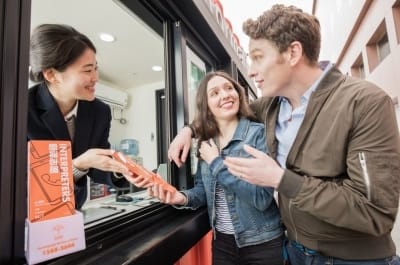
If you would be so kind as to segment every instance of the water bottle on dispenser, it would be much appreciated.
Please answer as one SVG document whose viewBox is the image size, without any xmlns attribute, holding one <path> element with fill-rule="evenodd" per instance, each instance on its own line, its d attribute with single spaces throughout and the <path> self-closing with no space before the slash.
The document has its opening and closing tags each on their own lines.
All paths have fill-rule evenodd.
<svg viewBox="0 0 400 265">
<path fill-rule="evenodd" d="M 133 139 L 124 139 L 120 141 L 120 145 L 119 150 L 124 154 L 132 158 L 137 157 L 139 153 L 139 144 L 137 140 Z"/>
<path fill-rule="evenodd" d="M 124 139 L 120 141 L 119 151 L 122 153 L 127 156 L 135 162 L 140 165 L 143 165 L 143 161 L 142 157 L 139 156 L 139 142 L 135 139 Z M 142 188 L 138 188 L 130 183 L 130 192 L 133 192 L 138 191 L 144 189 Z"/>
</svg>

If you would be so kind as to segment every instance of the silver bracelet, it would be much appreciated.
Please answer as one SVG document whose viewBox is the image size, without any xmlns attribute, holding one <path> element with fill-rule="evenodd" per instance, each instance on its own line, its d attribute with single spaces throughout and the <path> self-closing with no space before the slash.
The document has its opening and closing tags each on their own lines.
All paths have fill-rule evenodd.
<svg viewBox="0 0 400 265">
<path fill-rule="evenodd" d="M 191 131 L 191 137 L 194 138 L 196 137 L 195 129 L 194 128 L 191 124 L 188 124 L 183 127 L 188 127 Z"/>
<path fill-rule="evenodd" d="M 75 181 L 77 181 L 88 173 L 89 172 L 88 168 L 87 170 L 81 170 L 79 169 L 74 166 L 73 167 L 73 171 L 72 169 L 73 176 Z"/>
<path fill-rule="evenodd" d="M 120 179 L 124 178 L 124 175 L 116 172 L 113 172 L 113 174 L 116 179 Z"/>
</svg>

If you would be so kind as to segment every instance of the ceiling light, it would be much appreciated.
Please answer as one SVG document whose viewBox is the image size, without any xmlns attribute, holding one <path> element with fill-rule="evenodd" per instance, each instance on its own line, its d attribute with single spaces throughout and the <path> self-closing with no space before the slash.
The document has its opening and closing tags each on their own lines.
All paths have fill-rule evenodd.
<svg viewBox="0 0 400 265">
<path fill-rule="evenodd" d="M 152 66 L 152 70 L 157 72 L 162 71 L 162 67 L 157 65 L 153 65 L 155 66 Z"/>
<path fill-rule="evenodd" d="M 99 36 L 99 38 L 105 42 L 113 42 L 115 41 L 115 37 L 112 35 L 108 33 L 100 33 Z"/>
</svg>

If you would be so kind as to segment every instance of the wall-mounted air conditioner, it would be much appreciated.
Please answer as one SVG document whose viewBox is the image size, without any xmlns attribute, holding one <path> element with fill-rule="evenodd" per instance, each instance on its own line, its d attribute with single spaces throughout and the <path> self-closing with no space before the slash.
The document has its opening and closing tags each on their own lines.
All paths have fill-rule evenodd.
<svg viewBox="0 0 400 265">
<path fill-rule="evenodd" d="M 118 89 L 110 87 L 101 83 L 97 83 L 96 86 L 96 90 L 95 94 L 97 98 L 108 104 L 113 107 L 117 107 L 122 109 L 125 108 L 128 102 L 128 93 Z"/>
</svg>

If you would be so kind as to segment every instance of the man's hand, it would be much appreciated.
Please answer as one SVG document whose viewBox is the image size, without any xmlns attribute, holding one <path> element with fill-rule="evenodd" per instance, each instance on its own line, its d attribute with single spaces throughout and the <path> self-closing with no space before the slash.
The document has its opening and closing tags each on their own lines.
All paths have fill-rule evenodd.
<svg viewBox="0 0 400 265">
<path fill-rule="evenodd" d="M 181 167 L 186 160 L 188 154 L 190 150 L 192 136 L 192 132 L 190 128 L 186 127 L 184 127 L 175 137 L 171 143 L 168 150 L 168 157 L 170 161 L 174 161 L 177 166 Z"/>
<path fill-rule="evenodd" d="M 247 145 L 244 145 L 244 150 L 252 156 L 253 158 L 226 157 L 224 163 L 232 174 L 248 182 L 259 186 L 270 187 L 276 188 L 279 184 L 282 178 L 284 171 L 273 159 L 263 152 L 260 151 Z"/>
</svg>

